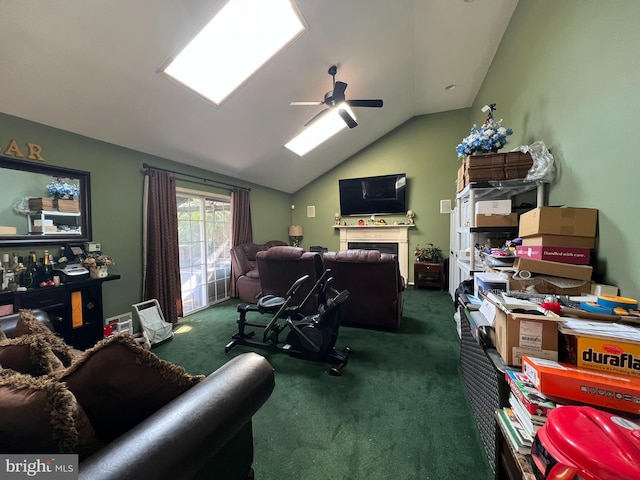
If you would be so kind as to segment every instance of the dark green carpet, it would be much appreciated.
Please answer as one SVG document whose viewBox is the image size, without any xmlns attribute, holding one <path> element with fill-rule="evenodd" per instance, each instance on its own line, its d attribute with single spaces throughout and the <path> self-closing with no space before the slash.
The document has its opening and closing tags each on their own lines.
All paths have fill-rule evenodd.
<svg viewBox="0 0 640 480">
<path fill-rule="evenodd" d="M 328 376 L 326 366 L 291 358 L 287 355 L 256 350 L 268 358 L 276 372 L 276 388 L 268 401 L 254 417 L 255 455 L 254 467 L 257 480 L 318 479 L 360 479 L 375 480 L 442 479 L 493 480 L 458 372 L 459 342 L 453 317 L 454 309 L 449 294 L 433 291 L 408 289 L 405 293 L 405 307 L 401 328 L 394 333 L 341 326 L 338 348 L 348 344 L 354 351 L 341 378 Z M 239 346 L 226 355 L 224 347 L 236 329 L 236 301 L 230 301 L 183 319 L 178 326 L 173 340 L 152 350 L 160 357 L 180 365 L 193 374 L 209 374 L 231 357 L 250 350 Z"/>
</svg>

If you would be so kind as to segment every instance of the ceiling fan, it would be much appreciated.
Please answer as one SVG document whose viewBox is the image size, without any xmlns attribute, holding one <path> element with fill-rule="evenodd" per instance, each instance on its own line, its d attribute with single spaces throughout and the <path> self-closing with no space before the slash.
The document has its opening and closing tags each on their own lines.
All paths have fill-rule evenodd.
<svg viewBox="0 0 640 480">
<path fill-rule="evenodd" d="M 337 72 L 337 66 L 333 65 L 328 69 L 328 74 L 332 76 L 332 80 L 333 86 L 332 90 L 326 93 L 323 101 L 297 102 L 291 102 L 290 105 L 297 106 L 324 105 L 328 107 L 321 111 L 304 124 L 305 127 L 312 123 L 335 107 L 343 103 L 351 107 L 368 107 L 381 108 L 383 105 L 383 100 L 379 99 L 353 100 L 346 100 L 345 95 L 345 91 L 347 87 L 347 83 L 335 80 L 335 76 Z M 349 128 L 353 128 L 357 126 L 357 121 L 345 110 L 340 107 L 338 112 L 340 116 L 345 122 Z"/>
</svg>

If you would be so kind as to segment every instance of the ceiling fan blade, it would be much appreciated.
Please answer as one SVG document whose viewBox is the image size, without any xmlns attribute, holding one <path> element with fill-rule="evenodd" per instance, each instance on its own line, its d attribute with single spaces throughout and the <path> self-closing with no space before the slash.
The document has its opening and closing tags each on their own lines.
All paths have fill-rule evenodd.
<svg viewBox="0 0 640 480">
<path fill-rule="evenodd" d="M 321 105 L 325 102 L 319 101 L 293 101 L 288 105 L 293 106 L 314 106 Z"/>
<path fill-rule="evenodd" d="M 330 111 L 330 108 L 325 108 L 325 109 L 321 111 L 314 116 L 308 121 L 304 124 L 304 128 L 305 127 L 316 121 L 317 119 Z"/>
<path fill-rule="evenodd" d="M 358 125 L 356 121 L 351 117 L 347 111 L 341 108 L 339 110 L 339 114 L 340 116 L 345 122 L 350 129 L 355 127 Z"/>
<path fill-rule="evenodd" d="M 351 100 L 347 101 L 347 104 L 354 107 L 370 107 L 381 108 L 383 105 L 383 99 L 370 99 L 368 100 Z"/>
<path fill-rule="evenodd" d="M 344 82 L 338 81 L 336 81 L 334 86 L 333 93 L 333 98 L 336 104 L 341 102 L 344 101 L 345 97 L 344 93 L 348 85 Z"/>
</svg>

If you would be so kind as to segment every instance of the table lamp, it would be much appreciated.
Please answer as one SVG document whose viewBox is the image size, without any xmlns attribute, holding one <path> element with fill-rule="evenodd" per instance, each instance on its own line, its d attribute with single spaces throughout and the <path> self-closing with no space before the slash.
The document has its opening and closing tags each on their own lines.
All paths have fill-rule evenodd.
<svg viewBox="0 0 640 480">
<path fill-rule="evenodd" d="M 288 232 L 292 246 L 297 247 L 298 247 L 303 236 L 303 230 L 302 226 L 292 225 L 294 226 L 290 226 Z"/>
</svg>

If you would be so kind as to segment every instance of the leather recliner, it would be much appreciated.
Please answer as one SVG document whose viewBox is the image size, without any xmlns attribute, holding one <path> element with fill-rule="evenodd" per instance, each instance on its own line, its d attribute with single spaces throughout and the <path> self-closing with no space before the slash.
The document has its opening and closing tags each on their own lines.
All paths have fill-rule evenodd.
<svg viewBox="0 0 640 480">
<path fill-rule="evenodd" d="M 309 275 L 309 279 L 300 288 L 294 296 L 290 305 L 300 305 L 311 290 L 324 271 L 322 256 L 316 252 L 305 252 L 301 247 L 281 246 L 275 246 L 267 250 L 258 252 L 256 258 L 261 286 L 261 290 L 264 295 L 284 296 L 295 281 L 305 275 Z M 310 315 L 317 312 L 318 306 L 318 300 L 317 291 L 313 293 L 300 311 L 303 315 Z"/>
<path fill-rule="evenodd" d="M 249 243 L 238 245 L 232 248 L 230 252 L 232 265 L 232 274 L 236 282 L 236 289 L 237 295 L 241 301 L 251 303 L 256 303 L 261 291 L 260 280 L 256 260 L 256 254 L 260 251 L 264 251 L 274 246 L 287 246 L 286 242 L 278 240 L 272 240 L 263 244 Z"/>
<path fill-rule="evenodd" d="M 405 282 L 400 273 L 398 260 L 396 255 L 380 252 L 376 250 L 351 249 L 338 252 L 331 252 L 325 253 L 323 258 L 325 268 L 331 269 L 331 275 L 334 279 L 333 287 L 339 290 L 349 290 L 350 296 L 342 309 L 342 324 L 352 325 L 385 329 L 395 329 L 399 328 L 403 307 L 403 292 L 405 288 Z"/>
</svg>

